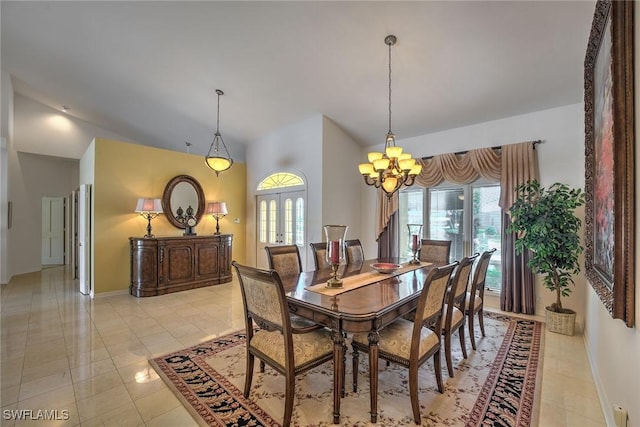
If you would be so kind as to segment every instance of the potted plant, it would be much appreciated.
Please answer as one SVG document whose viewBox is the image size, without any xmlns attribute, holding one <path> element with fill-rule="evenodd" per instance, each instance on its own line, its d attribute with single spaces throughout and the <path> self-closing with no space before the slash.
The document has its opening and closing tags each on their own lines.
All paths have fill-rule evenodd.
<svg viewBox="0 0 640 427">
<path fill-rule="evenodd" d="M 516 253 L 521 254 L 525 248 L 532 252 L 528 265 L 534 273 L 542 274 L 544 286 L 556 294 L 556 302 L 546 307 L 546 321 L 548 330 L 573 336 L 576 312 L 563 307 L 561 298 L 570 294 L 574 283 L 572 276 L 580 272 L 579 257 L 583 250 L 578 233 L 582 222 L 575 214 L 575 209 L 585 203 L 584 194 L 581 189 L 573 189 L 561 183 L 555 183 L 547 188 L 541 187 L 537 180 L 516 187 L 517 199 L 510 209 L 511 221 L 507 231 L 516 233 L 517 237 L 515 244 Z"/>
</svg>

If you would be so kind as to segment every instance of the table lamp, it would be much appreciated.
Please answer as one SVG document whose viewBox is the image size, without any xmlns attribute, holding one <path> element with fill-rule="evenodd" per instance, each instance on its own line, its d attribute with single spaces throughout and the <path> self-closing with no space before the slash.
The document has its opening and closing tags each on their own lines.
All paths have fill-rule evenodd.
<svg viewBox="0 0 640 427">
<path fill-rule="evenodd" d="M 163 212 L 162 206 L 161 199 L 153 199 L 139 198 L 134 212 L 138 213 L 142 216 L 147 219 L 148 223 L 147 228 L 147 233 L 143 238 L 151 238 L 155 236 L 152 234 L 151 219 L 156 217 Z"/>
<path fill-rule="evenodd" d="M 212 202 L 207 204 L 207 209 L 206 207 L 205 213 L 210 214 L 215 218 L 216 222 L 216 230 L 215 235 L 220 235 L 219 226 L 219 220 L 228 214 L 227 208 L 225 202 Z"/>
</svg>

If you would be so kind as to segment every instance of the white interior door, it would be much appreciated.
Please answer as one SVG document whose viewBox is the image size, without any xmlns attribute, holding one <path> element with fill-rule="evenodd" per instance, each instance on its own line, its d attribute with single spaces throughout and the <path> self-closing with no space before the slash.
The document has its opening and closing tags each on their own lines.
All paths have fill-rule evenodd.
<svg viewBox="0 0 640 427">
<path fill-rule="evenodd" d="M 295 244 L 299 246 L 302 264 L 306 265 L 305 237 L 306 219 L 306 208 L 305 191 L 293 191 L 287 192 L 257 195 L 257 216 L 256 221 L 257 227 L 256 264 L 258 268 L 268 269 L 268 262 L 265 249 L 266 246 L 287 245 Z"/>
<path fill-rule="evenodd" d="M 42 197 L 42 256 L 41 263 L 44 265 L 56 265 L 64 264 L 64 197 Z"/>
<path fill-rule="evenodd" d="M 78 264 L 79 270 L 78 274 L 79 280 L 79 289 L 82 294 L 92 294 L 90 251 L 91 251 L 91 185 L 85 185 L 81 185 L 79 190 L 78 207 Z"/>
</svg>

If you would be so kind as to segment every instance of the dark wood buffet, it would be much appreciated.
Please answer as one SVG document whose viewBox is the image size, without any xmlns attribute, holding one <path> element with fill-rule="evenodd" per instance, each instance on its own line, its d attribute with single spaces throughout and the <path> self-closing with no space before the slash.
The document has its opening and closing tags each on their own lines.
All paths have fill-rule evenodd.
<svg viewBox="0 0 640 427">
<path fill-rule="evenodd" d="M 130 237 L 130 266 L 131 273 L 130 294 L 137 297 L 142 297 L 159 295 L 229 282 L 232 280 L 231 268 L 232 252 L 232 235 L 223 234 L 219 235 L 162 237 L 152 238 Z"/>
</svg>

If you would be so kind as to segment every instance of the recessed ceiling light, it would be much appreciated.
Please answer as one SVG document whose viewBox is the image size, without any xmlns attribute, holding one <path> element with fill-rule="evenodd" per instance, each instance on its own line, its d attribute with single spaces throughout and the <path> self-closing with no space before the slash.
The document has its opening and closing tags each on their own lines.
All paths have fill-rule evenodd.
<svg viewBox="0 0 640 427">
<path fill-rule="evenodd" d="M 63 106 L 61 107 L 61 111 L 62 111 L 66 113 L 68 113 L 70 110 L 71 109 L 67 106 Z"/>
</svg>

